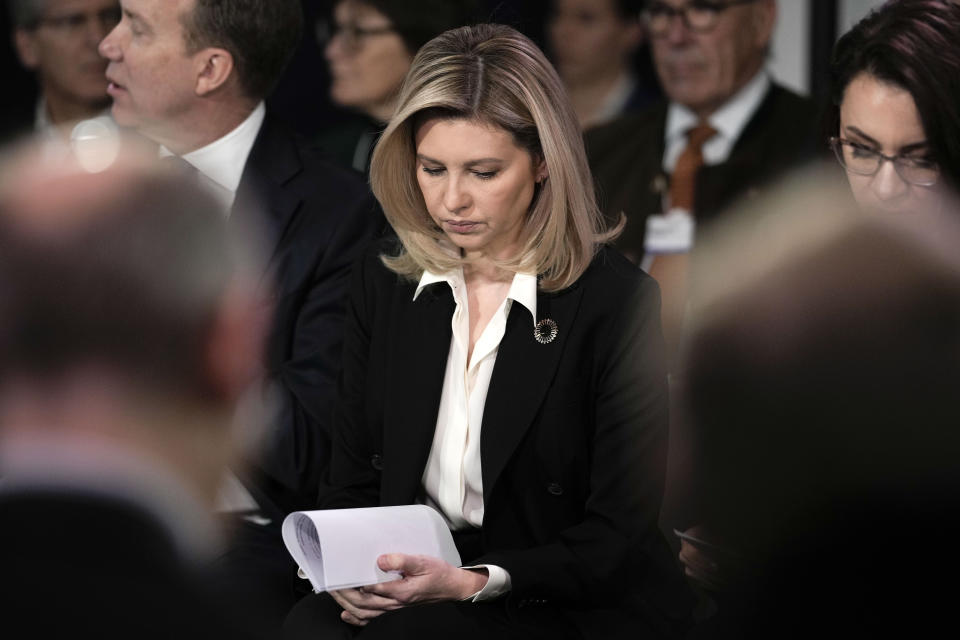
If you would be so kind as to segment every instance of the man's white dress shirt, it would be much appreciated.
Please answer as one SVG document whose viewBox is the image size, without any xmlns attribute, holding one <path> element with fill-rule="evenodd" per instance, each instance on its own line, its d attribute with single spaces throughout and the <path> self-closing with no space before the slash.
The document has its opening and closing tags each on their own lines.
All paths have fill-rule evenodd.
<svg viewBox="0 0 960 640">
<path fill-rule="evenodd" d="M 727 160 L 740 135 L 761 104 L 769 89 L 771 82 L 766 72 L 762 69 L 758 74 L 720 108 L 708 117 L 708 123 L 718 132 L 703 145 L 703 156 L 705 165 L 721 164 Z M 663 169 L 668 175 L 672 173 L 680 155 L 687 144 L 687 132 L 700 123 L 698 116 L 688 108 L 675 102 L 671 102 L 668 108 L 665 132 L 665 149 L 662 164 Z"/>
<path fill-rule="evenodd" d="M 250 115 L 239 125 L 226 135 L 203 147 L 183 155 L 182 158 L 198 170 L 214 194 L 229 213 L 234 202 L 247 160 L 264 121 L 266 112 L 264 103 L 260 102 Z M 175 155 L 165 147 L 160 147 L 160 157 Z"/>
<path fill-rule="evenodd" d="M 182 159 L 197 169 L 206 185 L 228 213 L 232 208 L 247 160 L 267 114 L 262 100 L 246 119 L 233 130 L 212 143 L 183 155 Z M 238 479 L 231 472 L 225 480 L 219 499 L 218 510 L 226 512 L 235 511 L 245 512 L 257 510 L 258 506 L 255 500 Z M 158 151 L 161 158 L 176 155 L 162 145 Z M 245 516 L 260 524 L 269 523 L 255 515 Z"/>
</svg>

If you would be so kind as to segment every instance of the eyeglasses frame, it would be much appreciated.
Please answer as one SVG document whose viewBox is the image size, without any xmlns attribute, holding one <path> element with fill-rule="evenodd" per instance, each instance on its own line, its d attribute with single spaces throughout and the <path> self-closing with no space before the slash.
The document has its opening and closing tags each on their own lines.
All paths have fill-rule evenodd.
<svg viewBox="0 0 960 640">
<path fill-rule="evenodd" d="M 937 176 L 931 182 L 918 182 L 907 177 L 902 173 L 901 164 L 897 162 L 908 158 L 899 154 L 887 155 L 877 150 L 868 148 L 859 143 L 836 136 L 830 136 L 827 141 L 833 151 L 840 165 L 846 170 L 856 175 L 871 177 L 876 175 L 880 170 L 884 162 L 892 163 L 897 174 L 903 181 L 909 184 L 922 187 L 932 187 L 939 181 L 939 169 L 937 165 Z M 876 156 L 877 160 L 876 170 L 867 173 L 855 170 L 849 167 L 843 157 L 843 145 L 848 145 L 857 147 Z"/>
<path fill-rule="evenodd" d="M 360 51 L 366 38 L 398 32 L 393 25 L 386 25 L 379 27 L 371 27 L 367 28 L 350 25 L 340 26 L 334 23 L 321 20 L 316 23 L 316 37 L 321 46 L 327 46 L 337 35 L 343 38 L 345 48 L 349 51 Z"/>
<path fill-rule="evenodd" d="M 716 21 L 706 27 L 696 27 L 692 25 L 688 13 L 693 8 L 689 5 L 680 8 L 676 8 L 661 2 L 667 10 L 669 20 L 679 16 L 684 26 L 689 30 L 696 33 L 706 33 L 713 30 L 716 26 Z M 710 4 L 712 9 L 716 11 L 717 16 L 719 19 L 719 14 L 733 7 L 741 5 L 750 4 L 758 0 L 729 0 L 725 2 L 720 2 L 702 3 L 705 4 Z M 640 21 L 650 33 L 652 37 L 658 37 L 666 34 L 669 30 L 669 26 L 661 32 L 653 30 L 651 26 L 651 21 L 648 15 L 648 10 L 645 8 L 640 11 Z"/>
</svg>

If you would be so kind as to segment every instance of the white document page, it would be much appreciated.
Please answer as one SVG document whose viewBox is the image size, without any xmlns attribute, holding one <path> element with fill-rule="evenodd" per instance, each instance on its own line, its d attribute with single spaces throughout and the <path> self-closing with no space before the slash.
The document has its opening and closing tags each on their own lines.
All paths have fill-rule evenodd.
<svg viewBox="0 0 960 640">
<path fill-rule="evenodd" d="M 300 511 L 289 514 L 283 522 L 282 535 L 287 549 L 318 592 L 361 586 L 394 580 L 400 577 L 399 572 L 383 572 L 377 565 L 377 558 L 387 552 L 438 557 L 457 567 L 461 566 L 461 560 L 449 530 L 441 515 L 427 505 L 402 505 L 398 506 L 351 509 Z"/>
</svg>

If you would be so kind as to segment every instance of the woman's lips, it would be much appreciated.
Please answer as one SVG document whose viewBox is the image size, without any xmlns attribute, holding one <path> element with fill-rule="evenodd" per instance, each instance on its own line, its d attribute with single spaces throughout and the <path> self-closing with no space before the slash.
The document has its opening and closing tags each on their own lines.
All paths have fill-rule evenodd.
<svg viewBox="0 0 960 640">
<path fill-rule="evenodd" d="M 469 233 L 480 226 L 478 222 L 462 221 L 448 220 L 444 222 L 446 228 L 456 233 Z"/>
</svg>

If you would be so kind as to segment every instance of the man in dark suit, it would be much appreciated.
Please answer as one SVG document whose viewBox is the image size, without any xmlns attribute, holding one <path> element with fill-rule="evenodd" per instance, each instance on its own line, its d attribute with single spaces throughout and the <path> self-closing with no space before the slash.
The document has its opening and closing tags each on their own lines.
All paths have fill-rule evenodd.
<svg viewBox="0 0 960 640">
<path fill-rule="evenodd" d="M 75 164 L 47 164 L 39 152 L 10 162 L 0 200 L 0 535 L 0 594 L 6 626 L 36 637 L 159 638 L 254 638 L 261 621 L 250 601 L 240 606 L 212 569 L 224 536 L 212 513 L 224 469 L 234 453 L 236 403 L 259 375 L 270 310 L 259 271 L 250 269 L 245 243 L 229 232 L 222 211 L 209 194 L 175 174 L 158 173 L 155 159 L 127 157 L 103 173 L 90 173 Z"/>
<path fill-rule="evenodd" d="M 651 41 L 655 67 L 668 100 L 647 111 L 590 131 L 585 137 L 589 160 L 598 185 L 599 201 L 605 216 L 613 220 L 625 213 L 627 225 L 615 244 L 659 281 L 663 297 L 663 325 L 670 361 L 672 397 L 683 383 L 679 363 L 687 298 L 687 264 L 697 231 L 742 198 L 751 198 L 784 172 L 812 158 L 820 144 L 815 106 L 809 101 L 774 83 L 763 68 L 776 18 L 776 1 L 766 0 L 706 4 L 681 0 L 650 0 L 641 14 Z M 679 406 L 671 411 L 670 450 L 661 526 L 679 551 L 673 530 L 689 528 L 697 519 L 691 512 L 689 436 Z"/>
<path fill-rule="evenodd" d="M 121 126 L 131 127 L 160 146 L 160 156 L 182 159 L 231 211 L 231 218 L 244 220 L 261 208 L 265 214 L 261 226 L 278 284 L 275 315 L 266 358 L 271 390 L 263 395 L 278 399 L 275 415 L 250 462 L 244 484 L 257 506 L 251 508 L 248 496 L 240 496 L 238 509 L 253 508 L 257 514 L 239 522 L 254 549 L 241 564 L 254 567 L 272 556 L 280 573 L 294 579 L 295 568 L 283 547 L 279 529 L 284 514 L 313 504 L 328 453 L 328 429 L 342 342 L 342 326 L 349 267 L 384 224 L 370 193 L 357 175 L 327 163 L 281 123 L 267 115 L 264 102 L 297 45 L 302 28 L 302 10 L 298 0 L 238 0 L 224 4 L 197 0 L 122 0 L 123 19 L 99 46 L 109 63 L 107 73 L 114 117 Z"/>
<path fill-rule="evenodd" d="M 647 242 L 648 217 L 670 211 L 671 176 L 687 143 L 687 131 L 699 123 L 708 123 L 716 131 L 702 146 L 703 163 L 697 168 L 691 212 L 699 223 L 711 219 L 742 196 L 750 196 L 783 171 L 810 158 L 818 147 L 816 110 L 811 102 L 770 81 L 763 67 L 776 17 L 776 3 L 772 0 L 710 5 L 706 8 L 678 0 L 648 2 L 643 14 L 651 40 L 655 66 L 668 100 L 647 111 L 590 131 L 586 136 L 588 156 L 598 185 L 600 205 L 606 216 L 614 220 L 623 212 L 628 222 L 616 245 L 638 263 L 650 252 Z"/>
</svg>

